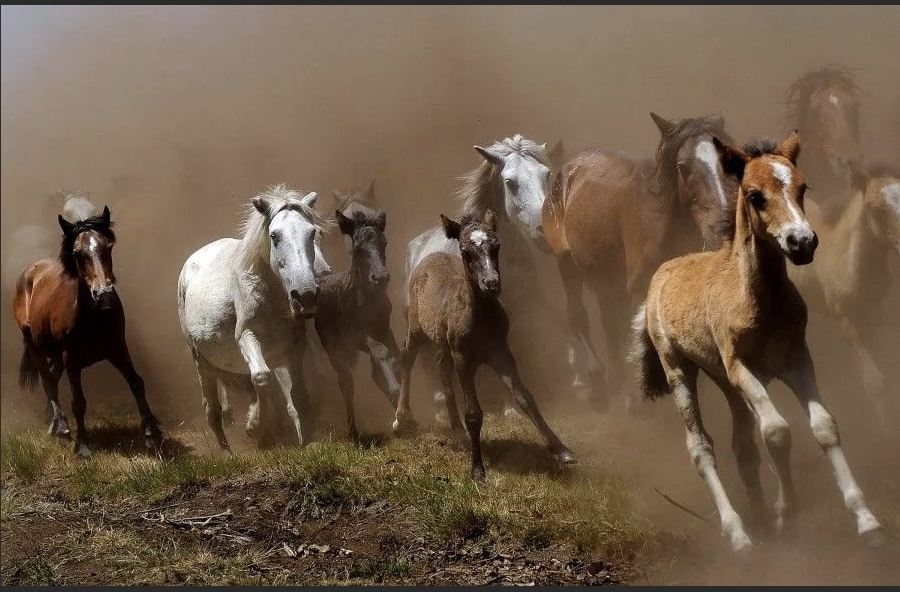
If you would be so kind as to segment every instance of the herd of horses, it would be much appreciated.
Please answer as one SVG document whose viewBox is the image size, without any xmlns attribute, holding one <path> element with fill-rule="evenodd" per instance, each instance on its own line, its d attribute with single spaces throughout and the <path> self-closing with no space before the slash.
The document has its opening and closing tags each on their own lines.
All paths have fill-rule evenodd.
<svg viewBox="0 0 900 592">
<path fill-rule="evenodd" d="M 683 419 L 691 459 L 713 495 L 725 535 L 736 552 L 752 544 L 717 474 L 711 439 L 705 429 L 696 398 L 700 369 L 723 391 L 734 420 L 732 447 L 757 521 L 765 515 L 755 435 L 758 431 L 772 460 L 778 481 L 777 526 L 784 527 L 798 513 L 789 462 L 791 439 L 788 425 L 767 396 L 766 384 L 778 378 L 793 390 L 804 409 L 814 436 L 832 465 L 839 489 L 862 537 L 877 543 L 881 530 L 847 464 L 834 418 L 822 403 L 806 338 L 807 304 L 836 318 L 854 350 L 866 394 L 879 411 L 884 403 L 884 380 L 870 342 L 878 327 L 892 258 L 900 256 L 900 175 L 864 164 L 859 134 L 859 91 L 849 70 L 827 68 L 802 76 L 788 91 L 793 132 L 779 144 L 766 140 L 740 146 L 727 134 L 722 116 L 670 121 L 651 113 L 662 138 L 654 155 L 638 159 L 608 148 L 587 149 L 562 163 L 546 146 L 517 135 L 476 150 L 483 160 L 463 179 L 457 217 L 435 216 L 436 225 L 408 243 L 406 254 L 406 339 L 400 348 L 390 327 L 392 304 L 387 295 L 386 216 L 373 189 L 335 193 L 335 221 L 350 254 L 349 270 L 333 272 L 321 249 L 321 237 L 333 224 L 316 210 L 317 194 L 276 186 L 251 199 L 239 238 L 224 238 L 203 246 L 187 259 L 178 278 L 177 303 L 181 329 L 196 366 L 206 418 L 222 449 L 231 450 L 224 429 L 235 420 L 230 397 L 238 391 L 252 397 L 245 428 L 261 447 L 308 441 L 311 397 L 303 373 L 310 318 L 335 373 L 346 405 L 348 434 L 356 440 L 353 370 L 360 352 L 370 355 L 373 380 L 397 412 L 392 428 L 398 435 L 414 429 L 409 392 L 414 361 L 424 346 L 435 358 L 423 366 L 432 377 L 441 418 L 457 436 L 470 440 L 472 478 L 485 479 L 480 443 L 482 416 L 474 376 L 483 363 L 495 371 L 517 405 L 545 439 L 551 456 L 564 465 L 576 458 L 547 423 L 519 373 L 508 338 L 511 321 L 526 317 L 543 295 L 535 277 L 535 260 L 544 251 L 556 258 L 566 301 L 568 356 L 573 390 L 600 412 L 607 409 L 609 393 L 632 392 L 633 377 L 647 399 L 671 394 Z M 40 380 L 49 402 L 51 434 L 70 438 L 70 427 L 58 399 L 58 383 L 64 371 L 72 387 L 76 454 L 90 455 L 80 374 L 85 367 L 105 359 L 122 373 L 135 397 L 148 447 L 156 450 L 162 436 L 128 352 L 123 307 L 115 288 L 112 254 L 116 239 L 108 207 L 100 212 L 81 195 L 71 195 L 59 220 L 63 236 L 59 256 L 31 264 L 18 278 L 12 306 L 24 340 L 19 383 L 30 388 Z M 583 300 L 585 284 L 596 297 L 606 344 L 604 357 L 594 345 Z M 465 400 L 461 422 L 453 375 Z M 805 138 L 802 160 L 798 128 Z"/>
</svg>

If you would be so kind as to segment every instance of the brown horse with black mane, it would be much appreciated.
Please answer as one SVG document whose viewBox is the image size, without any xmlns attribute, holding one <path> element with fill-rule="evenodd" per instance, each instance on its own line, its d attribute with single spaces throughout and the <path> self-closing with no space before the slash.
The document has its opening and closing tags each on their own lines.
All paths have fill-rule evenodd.
<svg viewBox="0 0 900 592">
<path fill-rule="evenodd" d="M 58 399 L 58 381 L 65 370 L 72 390 L 72 406 L 76 421 L 75 453 L 79 456 L 89 456 L 85 423 L 86 402 L 81 383 L 81 373 L 84 368 L 106 359 L 125 377 L 135 398 L 142 421 L 142 428 L 148 448 L 156 449 L 162 440 L 158 424 L 146 401 L 143 380 L 134 367 L 126 344 L 124 311 L 116 290 L 112 261 L 112 250 L 115 240 L 109 209 L 105 207 L 102 214 L 71 223 L 59 215 L 58 220 L 63 232 L 59 259 L 44 259 L 31 264 L 21 275 L 16 285 L 13 303 L 15 317 L 23 336 L 25 348 L 22 357 L 19 376 L 20 387 L 33 388 L 40 377 L 48 400 L 51 416 L 50 433 L 60 437 L 69 437 L 70 429 Z"/>
<path fill-rule="evenodd" d="M 733 202 L 737 184 L 723 172 L 711 140 L 715 136 L 727 139 L 723 117 L 700 117 L 671 122 L 650 113 L 662 136 L 654 157 L 638 159 L 604 147 L 585 150 L 569 161 L 557 176 L 543 208 L 543 225 L 547 243 L 555 254 L 566 293 L 570 332 L 569 357 L 574 373 L 573 386 L 593 402 L 606 398 L 604 384 L 617 391 L 628 379 L 624 366 L 624 346 L 628 340 L 628 321 L 636 304 L 642 299 L 651 275 L 663 261 L 678 255 L 720 245 L 717 227 L 722 211 Z M 609 368 L 605 374 L 590 337 L 587 314 L 581 296 L 585 281 L 596 294 L 607 345 Z M 581 375 L 586 369 L 588 382 Z"/>
</svg>

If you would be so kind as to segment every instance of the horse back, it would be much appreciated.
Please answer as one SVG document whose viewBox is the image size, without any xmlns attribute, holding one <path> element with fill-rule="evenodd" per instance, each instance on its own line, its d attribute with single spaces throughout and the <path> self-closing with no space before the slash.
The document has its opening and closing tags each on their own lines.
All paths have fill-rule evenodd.
<svg viewBox="0 0 900 592">
<path fill-rule="evenodd" d="M 636 201 L 638 190 L 635 178 L 638 163 L 636 159 L 618 151 L 602 148 L 593 148 L 581 152 L 568 162 L 558 174 L 544 208 L 544 228 L 548 243 L 557 257 L 570 253 L 577 259 L 592 259 L 591 250 L 595 247 L 607 248 L 621 244 L 620 211 L 632 201 Z"/>
</svg>

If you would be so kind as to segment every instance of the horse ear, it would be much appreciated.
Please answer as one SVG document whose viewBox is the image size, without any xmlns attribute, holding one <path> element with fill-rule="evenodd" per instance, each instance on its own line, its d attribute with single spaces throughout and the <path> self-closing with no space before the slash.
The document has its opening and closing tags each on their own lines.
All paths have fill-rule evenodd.
<svg viewBox="0 0 900 592">
<path fill-rule="evenodd" d="M 503 156 L 497 151 L 492 149 L 488 149 L 475 145 L 474 148 L 484 159 L 494 165 L 499 166 L 503 166 L 504 162 Z"/>
<path fill-rule="evenodd" d="M 714 124 L 716 128 L 716 129 L 723 130 L 724 130 L 725 124 L 724 114 L 720 113 L 715 117 Z"/>
<path fill-rule="evenodd" d="M 495 213 L 491 209 L 487 209 L 483 217 L 482 222 L 491 232 L 496 232 L 497 226 L 497 221 Z"/>
<path fill-rule="evenodd" d="M 386 228 L 386 213 L 382 211 L 376 216 L 375 220 L 375 224 L 378 229 L 382 232 L 384 232 Z"/>
<path fill-rule="evenodd" d="M 354 234 L 355 224 L 354 220 L 346 216 L 338 210 L 335 210 L 335 216 L 341 233 L 350 236 Z"/>
<path fill-rule="evenodd" d="M 109 226 L 111 222 L 111 214 L 109 209 L 108 206 L 104 205 L 104 208 L 102 212 L 101 216 L 107 226 Z"/>
<path fill-rule="evenodd" d="M 317 192 L 310 192 L 305 196 L 301 199 L 301 203 L 306 206 L 310 208 L 315 208 L 316 203 L 317 199 Z"/>
<path fill-rule="evenodd" d="M 725 144 L 717 137 L 713 136 L 713 143 L 719 155 L 720 161 L 725 172 L 739 179 L 743 177 L 744 168 L 747 162 L 750 158 L 745 152 L 738 148 Z"/>
<path fill-rule="evenodd" d="M 553 166 L 557 167 L 562 166 L 565 150 L 562 140 L 558 140 L 554 146 L 548 153 L 548 157 Z"/>
<path fill-rule="evenodd" d="M 788 159 L 791 163 L 796 165 L 796 161 L 800 151 L 800 139 L 798 130 L 794 129 L 791 133 L 778 147 L 777 152 L 780 155 Z"/>
<path fill-rule="evenodd" d="M 375 192 L 375 181 L 376 180 L 372 179 L 366 191 L 366 198 L 372 203 L 376 203 Z"/>
<path fill-rule="evenodd" d="M 270 203 L 268 199 L 262 196 L 257 196 L 251 199 L 252 204 L 258 212 L 267 217 L 269 216 L 270 207 Z"/>
<path fill-rule="evenodd" d="M 667 135 L 675 128 L 675 124 L 669 121 L 664 118 L 653 112 L 650 112 L 650 116 L 656 125 L 663 136 Z"/>
<path fill-rule="evenodd" d="M 441 214 L 440 216 L 445 235 L 449 239 L 459 239 L 462 227 L 459 223 Z"/>
<path fill-rule="evenodd" d="M 74 229 L 74 225 L 66 220 L 62 215 L 58 214 L 58 222 L 62 230 L 65 235 L 70 235 Z"/>
</svg>

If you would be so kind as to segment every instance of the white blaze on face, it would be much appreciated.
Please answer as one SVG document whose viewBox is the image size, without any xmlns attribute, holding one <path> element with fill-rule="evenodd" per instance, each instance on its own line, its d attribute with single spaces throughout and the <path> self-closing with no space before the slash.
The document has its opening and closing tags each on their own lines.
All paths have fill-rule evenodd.
<svg viewBox="0 0 900 592">
<path fill-rule="evenodd" d="M 723 206 L 727 205 L 726 199 L 718 171 L 719 159 L 718 153 L 711 141 L 704 141 L 697 144 L 695 151 L 695 157 L 700 161 L 705 164 L 709 171 L 718 198 Z"/>
<path fill-rule="evenodd" d="M 539 228 L 542 223 L 542 210 L 548 187 L 548 178 L 549 168 L 531 156 L 524 156 L 514 152 L 505 158 L 502 176 L 504 186 L 505 208 L 508 217 L 518 228 L 521 232 L 539 244 L 545 240 Z M 513 190 L 508 182 L 512 182 Z"/>
<path fill-rule="evenodd" d="M 470 235 L 470 239 L 475 245 L 480 247 L 484 242 L 488 238 L 485 232 L 481 230 L 474 230 Z"/>
<path fill-rule="evenodd" d="M 803 224 L 803 218 L 799 211 L 790 198 L 789 192 L 792 179 L 792 174 L 789 167 L 779 162 L 771 162 L 775 177 L 779 179 L 783 185 L 782 194 L 784 198 L 792 217 L 793 223 L 799 225 Z"/>
<path fill-rule="evenodd" d="M 834 106 L 838 106 L 839 104 L 839 100 L 837 96 L 835 94 L 831 93 L 829 96 L 829 100 Z"/>
</svg>

